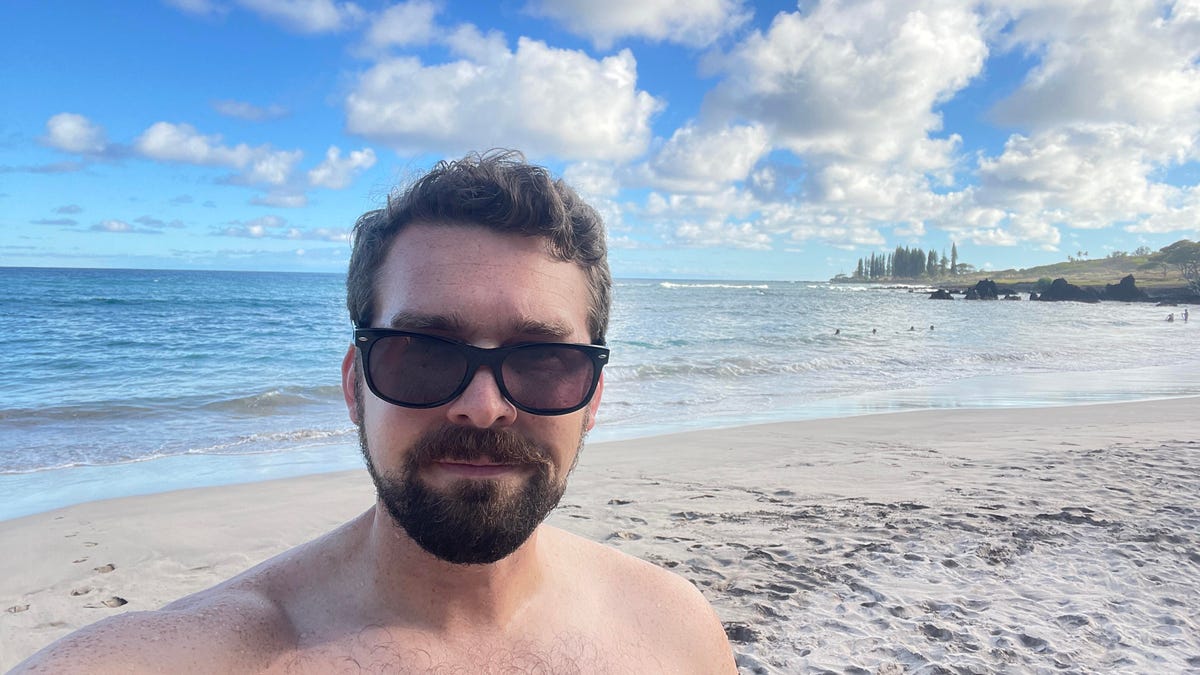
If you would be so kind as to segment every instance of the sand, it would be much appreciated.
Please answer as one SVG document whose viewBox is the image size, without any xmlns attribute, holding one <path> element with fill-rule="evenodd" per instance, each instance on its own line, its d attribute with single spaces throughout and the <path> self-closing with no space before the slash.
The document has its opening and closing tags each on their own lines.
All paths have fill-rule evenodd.
<svg viewBox="0 0 1200 675">
<path fill-rule="evenodd" d="M 924 411 L 694 432 L 589 446 L 552 523 L 672 569 L 695 582 L 718 610 L 744 673 L 841 672 L 1200 672 L 1200 397 L 1147 402 L 1036 409 Z M 122 611 L 151 609 L 217 582 L 361 513 L 373 497 L 364 471 L 96 502 L 0 523 L 0 641 L 0 671 L 79 626 Z"/>
</svg>

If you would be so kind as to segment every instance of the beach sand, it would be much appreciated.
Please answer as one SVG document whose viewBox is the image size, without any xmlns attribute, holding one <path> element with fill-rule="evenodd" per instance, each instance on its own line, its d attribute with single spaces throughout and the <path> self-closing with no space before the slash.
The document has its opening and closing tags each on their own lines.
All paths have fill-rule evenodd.
<svg viewBox="0 0 1200 675">
<path fill-rule="evenodd" d="M 840 672 L 1200 672 L 1200 397 L 1146 402 L 1035 409 L 939 410 L 752 426 L 589 445 L 552 523 L 672 569 L 698 584 L 726 624 L 742 672 L 792 673 L 825 669 Z M 82 625 L 119 612 L 152 609 L 221 580 L 357 515 L 371 504 L 372 492 L 365 470 L 89 503 L 0 524 L 0 670 L 6 670 L 40 647 Z"/>
</svg>

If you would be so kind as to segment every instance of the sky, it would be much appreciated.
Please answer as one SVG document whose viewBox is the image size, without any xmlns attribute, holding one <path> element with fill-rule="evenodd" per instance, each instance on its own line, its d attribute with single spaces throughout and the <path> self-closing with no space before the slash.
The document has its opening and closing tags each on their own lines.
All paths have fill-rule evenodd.
<svg viewBox="0 0 1200 675">
<path fill-rule="evenodd" d="M 612 269 L 617 277 L 818 280 L 853 273 L 858 259 L 904 246 L 949 253 L 981 269 L 1019 268 L 1200 238 L 1200 0 L 994 0 L 802 0 L 798 3 L 731 0 L 408 0 L 148 0 L 121 2 L 6 0 L 0 8 L 0 266 L 109 267 L 343 272 L 349 256 L 349 233 L 355 219 L 438 160 L 496 147 L 514 148 L 563 177 L 605 217 Z"/>
</svg>

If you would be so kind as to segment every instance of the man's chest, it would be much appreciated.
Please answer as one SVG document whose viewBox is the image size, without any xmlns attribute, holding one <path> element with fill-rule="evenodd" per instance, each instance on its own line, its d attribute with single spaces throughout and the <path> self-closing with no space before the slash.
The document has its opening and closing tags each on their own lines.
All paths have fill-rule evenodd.
<svg viewBox="0 0 1200 675">
<path fill-rule="evenodd" d="M 424 633 L 400 629 L 370 628 L 351 635 L 319 639 L 303 638 L 295 650 L 276 659 L 268 671 L 274 673 L 467 673 L 483 675 L 494 673 L 542 673 L 560 675 L 591 673 L 636 673 L 654 669 L 644 645 L 630 636 L 620 639 L 609 631 L 583 632 L 577 631 L 508 636 L 502 639 L 492 636 L 449 640 Z"/>
</svg>

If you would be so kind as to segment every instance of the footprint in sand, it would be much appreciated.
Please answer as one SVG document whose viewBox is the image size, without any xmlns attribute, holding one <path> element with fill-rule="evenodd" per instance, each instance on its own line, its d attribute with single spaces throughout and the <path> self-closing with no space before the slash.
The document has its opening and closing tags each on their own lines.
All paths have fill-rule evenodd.
<svg viewBox="0 0 1200 675">
<path fill-rule="evenodd" d="M 107 573 L 111 572 L 115 570 L 115 565 L 111 563 L 95 568 L 94 567 L 94 571 L 100 573 Z"/>
<path fill-rule="evenodd" d="M 9 613 L 20 613 L 28 610 L 31 605 L 26 604 L 22 605 L 15 605 L 7 608 L 5 611 Z"/>
<path fill-rule="evenodd" d="M 87 557 L 84 557 L 71 561 L 75 564 L 86 562 L 88 559 Z"/>
<path fill-rule="evenodd" d="M 83 543 L 83 546 L 88 547 L 93 547 L 98 545 L 98 542 L 87 541 Z"/>
<path fill-rule="evenodd" d="M 102 606 L 112 608 L 119 607 L 129 603 L 128 601 L 118 596 L 114 596 L 104 600 L 97 604 L 87 604 L 83 606 L 86 608 L 99 608 Z"/>
<path fill-rule="evenodd" d="M 81 587 L 83 588 L 74 589 L 70 591 L 70 596 L 78 596 L 85 595 L 93 590 L 89 587 Z"/>
</svg>

